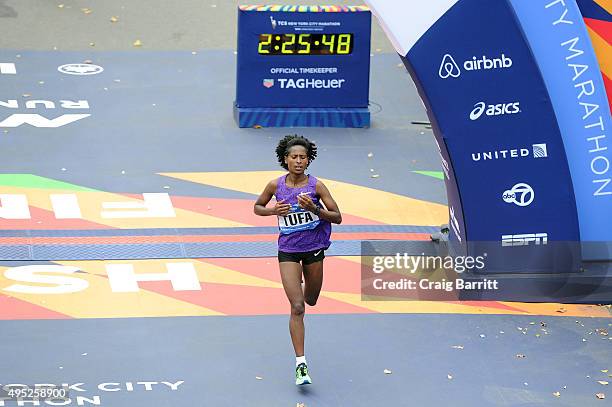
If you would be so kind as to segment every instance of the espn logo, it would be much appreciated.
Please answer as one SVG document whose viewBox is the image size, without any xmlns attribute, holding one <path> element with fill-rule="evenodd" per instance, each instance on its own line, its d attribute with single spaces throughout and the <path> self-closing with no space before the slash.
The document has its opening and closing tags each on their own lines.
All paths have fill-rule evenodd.
<svg viewBox="0 0 612 407">
<path fill-rule="evenodd" d="M 547 245 L 548 237 L 548 233 L 537 233 L 533 234 L 528 234 L 506 235 L 502 235 L 502 247 L 517 246 L 529 246 L 532 242 L 536 245 Z"/>
</svg>

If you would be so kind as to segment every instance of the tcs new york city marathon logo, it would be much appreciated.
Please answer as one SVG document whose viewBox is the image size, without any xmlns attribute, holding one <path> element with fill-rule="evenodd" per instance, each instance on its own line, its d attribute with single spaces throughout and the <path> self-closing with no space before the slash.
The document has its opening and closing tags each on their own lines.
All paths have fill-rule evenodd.
<svg viewBox="0 0 612 407">
<path fill-rule="evenodd" d="M 103 67 L 97 65 L 91 64 L 66 64 L 58 67 L 58 71 L 65 74 L 72 75 L 82 76 L 95 75 L 100 73 L 104 71 Z"/>
</svg>

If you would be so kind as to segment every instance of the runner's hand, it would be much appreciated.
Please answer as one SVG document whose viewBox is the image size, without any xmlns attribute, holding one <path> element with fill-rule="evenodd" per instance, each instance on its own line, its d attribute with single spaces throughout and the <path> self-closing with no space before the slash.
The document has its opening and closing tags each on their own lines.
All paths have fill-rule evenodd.
<svg viewBox="0 0 612 407">
<path fill-rule="evenodd" d="M 280 201 L 277 201 L 274 207 L 274 214 L 280 216 L 284 216 L 288 214 L 292 205 L 283 203 L 285 201 L 283 200 Z"/>
<path fill-rule="evenodd" d="M 309 195 L 303 194 L 297 196 L 298 204 L 300 207 L 311 212 L 316 210 L 316 206 L 312 200 Z"/>
</svg>

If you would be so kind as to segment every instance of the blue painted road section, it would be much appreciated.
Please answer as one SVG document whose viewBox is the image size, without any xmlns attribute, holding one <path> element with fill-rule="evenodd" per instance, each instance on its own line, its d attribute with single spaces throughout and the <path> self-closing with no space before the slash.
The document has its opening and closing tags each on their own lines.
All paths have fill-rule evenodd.
<svg viewBox="0 0 612 407">
<path fill-rule="evenodd" d="M 421 102 L 397 56 L 392 54 L 378 54 L 372 58 L 372 80 L 377 82 L 371 89 L 372 128 L 368 129 L 238 129 L 232 115 L 235 87 L 235 57 L 232 51 L 168 52 L 23 52 L 0 50 L 0 61 L 16 62 L 17 75 L 2 75 L 2 100 L 15 99 L 18 104 L 17 110 L 0 106 L 0 121 L 12 114 L 39 114 L 48 118 L 55 118 L 63 114 L 90 114 L 90 116 L 58 128 L 37 128 L 26 124 L 0 131 L 0 159 L 3 173 L 30 173 L 98 190 L 120 193 L 139 191 L 169 192 L 162 186 L 169 186 L 173 195 L 252 199 L 253 195 L 168 178 L 156 174 L 168 172 L 243 171 L 280 170 L 274 151 L 279 140 L 288 133 L 299 133 L 315 141 L 320 153 L 312 167 L 312 172 L 336 180 L 443 204 L 447 201 L 443 182 L 411 172 L 418 170 L 440 171 L 441 166 L 431 131 L 422 126 L 410 125 L 411 120 L 426 120 Z M 80 77 L 63 74 L 57 71 L 58 66 L 87 60 L 105 68 L 101 74 Z M 64 109 L 59 100 L 88 100 L 89 109 Z M 54 101 L 55 109 L 46 109 L 39 105 L 34 109 L 26 109 L 25 102 L 36 99 Z M 370 168 L 375 169 L 380 178 L 372 179 Z M 398 93 L 398 86 L 407 90 Z"/>
<path fill-rule="evenodd" d="M 299 401 L 309 407 L 440 406 L 466 407 L 481 406 L 604 406 L 608 401 L 597 400 L 595 394 L 606 389 L 596 381 L 610 379 L 601 370 L 609 369 L 610 338 L 595 333 L 596 329 L 608 328 L 609 319 L 523 316 L 418 315 L 307 315 L 308 334 L 306 352 L 314 385 L 299 388 L 294 385 L 294 357 L 286 330 L 287 316 L 153 318 L 1 322 L 5 339 L 0 342 L 3 369 L 0 373 L 0 383 L 83 383 L 71 394 L 85 397 L 100 396 L 101 405 L 118 407 L 163 406 L 295 406 Z M 104 388 L 123 389 L 115 392 L 98 390 L 97 385 L 114 382 Z M 175 392 L 162 381 L 175 384 L 182 381 Z M 142 382 L 154 382 L 148 392 Z M 134 391 L 126 391 L 126 382 L 132 383 Z M 19 338 L 19 347 L 9 338 Z"/>
</svg>

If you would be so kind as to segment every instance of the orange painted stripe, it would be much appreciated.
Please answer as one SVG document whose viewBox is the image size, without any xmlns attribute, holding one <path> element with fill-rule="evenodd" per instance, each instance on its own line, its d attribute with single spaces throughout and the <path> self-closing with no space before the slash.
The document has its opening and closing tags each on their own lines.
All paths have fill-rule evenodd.
<svg viewBox="0 0 612 407">
<path fill-rule="evenodd" d="M 359 263 L 336 257 L 327 257 L 324 263 L 323 291 L 356 294 L 361 293 L 361 272 Z M 205 263 L 222 267 L 260 278 L 280 283 L 280 276 L 276 257 L 268 258 L 217 258 L 201 260 Z M 526 314 L 531 315 L 540 313 L 539 304 L 534 308 L 533 304 L 496 301 L 443 301 L 448 304 L 473 308 L 475 315 L 481 310 L 494 310 L 507 311 L 517 314 Z M 452 308 L 448 308 L 447 314 L 455 312 Z M 317 312 L 317 307 L 310 311 Z M 466 311 L 459 311 L 460 314 Z M 588 311 L 584 311 L 586 316 Z M 580 313 L 576 315 L 584 315 Z"/>
<path fill-rule="evenodd" d="M 523 313 L 527 314 L 529 312 L 519 308 L 510 306 L 502 302 L 494 301 L 456 301 L 448 303 L 455 303 L 453 304 L 472 306 L 478 308 L 489 308 L 505 310 L 511 311 L 519 313 Z"/>
<path fill-rule="evenodd" d="M 217 311 L 229 315 L 256 315 L 289 314 L 290 306 L 283 288 L 256 287 L 207 283 L 201 292 L 183 291 L 175 291 L 165 282 L 144 282 L 140 285 L 147 290 Z M 328 298 L 321 297 L 315 308 L 306 307 L 308 313 L 340 314 L 347 313 L 375 313 L 371 310 Z"/>
<path fill-rule="evenodd" d="M 611 13 L 612 15 L 612 0 L 592 0 L 599 5 L 609 13 Z"/>
<path fill-rule="evenodd" d="M 606 75 L 602 75 L 603 77 L 604 83 L 604 87 L 605 87 L 608 99 L 610 110 L 612 114 L 612 79 L 608 78 Z"/>
<path fill-rule="evenodd" d="M 361 289 L 361 269 L 360 263 L 346 260 L 336 257 L 327 257 L 324 261 L 324 277 L 323 290 L 337 292 L 359 294 Z M 202 259 L 201 261 L 221 267 L 237 271 L 244 274 L 280 283 L 280 278 L 278 260 L 274 257 L 268 258 L 220 258 Z"/>
<path fill-rule="evenodd" d="M 17 237 L 0 238 L 0 245 L 91 245 L 114 244 L 149 244 L 172 243 L 191 243 L 214 242 L 262 242 L 277 241 L 278 234 L 254 234 L 252 235 L 208 235 L 164 236 L 111 236 L 93 237 L 89 236 L 75 237 Z M 429 239 L 429 234 L 419 233 L 391 233 L 368 232 L 364 233 L 334 233 L 331 239 L 340 240 L 416 240 L 423 241 Z"/>
</svg>

